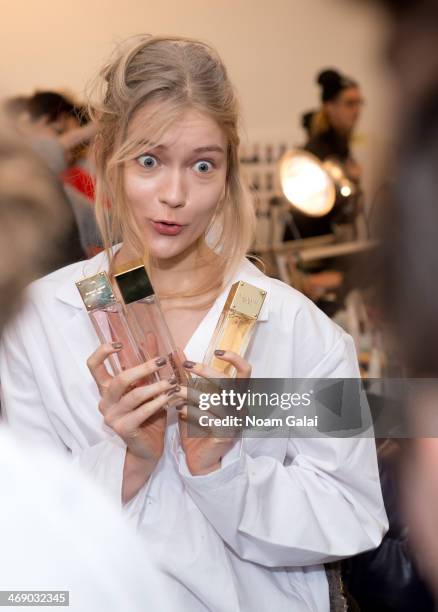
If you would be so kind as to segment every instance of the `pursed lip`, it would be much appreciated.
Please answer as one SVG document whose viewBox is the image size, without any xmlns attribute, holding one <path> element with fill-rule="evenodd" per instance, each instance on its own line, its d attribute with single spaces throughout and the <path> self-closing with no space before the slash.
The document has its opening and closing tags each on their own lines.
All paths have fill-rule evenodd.
<svg viewBox="0 0 438 612">
<path fill-rule="evenodd" d="M 152 223 L 158 223 L 162 224 L 171 225 L 182 227 L 182 224 L 176 222 L 171 220 L 161 219 L 151 219 Z"/>
<path fill-rule="evenodd" d="M 184 226 L 180 224 L 167 220 L 151 220 L 151 224 L 153 228 L 158 234 L 170 236 L 175 236 L 179 235 L 182 231 Z"/>
</svg>

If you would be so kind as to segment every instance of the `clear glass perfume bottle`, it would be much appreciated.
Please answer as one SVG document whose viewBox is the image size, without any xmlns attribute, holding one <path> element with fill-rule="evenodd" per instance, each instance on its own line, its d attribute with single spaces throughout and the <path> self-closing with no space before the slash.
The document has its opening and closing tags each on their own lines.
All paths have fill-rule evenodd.
<svg viewBox="0 0 438 612">
<path fill-rule="evenodd" d="M 126 369 L 139 365 L 150 358 L 136 343 L 125 316 L 123 306 L 115 297 L 111 283 L 106 272 L 101 272 L 93 276 L 84 279 L 76 283 L 94 328 L 101 343 L 114 342 L 120 342 L 123 347 L 120 351 L 109 356 L 108 360 L 115 376 Z"/>
<path fill-rule="evenodd" d="M 140 265 L 115 275 L 114 277 L 125 305 L 128 321 L 138 346 L 152 358 L 156 356 L 167 356 L 168 364 L 160 369 L 160 376 L 168 378 L 175 374 L 179 384 L 186 384 L 188 376 L 184 370 L 174 342 L 166 322 L 158 299 L 155 293 L 144 265 Z"/>
<path fill-rule="evenodd" d="M 217 358 L 214 354 L 215 350 L 228 350 L 236 353 L 243 357 L 248 346 L 267 292 L 248 283 L 240 281 L 232 285 L 204 358 L 203 362 L 227 376 L 235 377 L 236 371 L 234 366 Z"/>
</svg>

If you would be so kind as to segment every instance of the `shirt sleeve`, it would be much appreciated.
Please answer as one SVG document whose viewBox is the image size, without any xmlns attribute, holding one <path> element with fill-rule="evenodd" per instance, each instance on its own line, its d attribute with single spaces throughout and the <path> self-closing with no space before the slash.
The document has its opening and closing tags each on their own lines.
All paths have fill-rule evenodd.
<svg viewBox="0 0 438 612">
<path fill-rule="evenodd" d="M 229 546 L 243 559 L 270 567 L 281 566 L 303 566 L 324 563 L 377 547 L 387 529 L 387 521 L 382 498 L 373 438 L 319 438 L 289 438 L 285 462 L 263 454 L 252 457 L 245 449 L 246 439 L 238 453 L 234 450 L 233 459 L 214 472 L 203 476 L 190 475 L 183 452 L 174 453 L 179 471 L 194 502 Z M 311 377 L 338 377 L 353 378 L 359 375 L 353 343 L 350 337 L 343 333 L 311 373 Z"/>
</svg>

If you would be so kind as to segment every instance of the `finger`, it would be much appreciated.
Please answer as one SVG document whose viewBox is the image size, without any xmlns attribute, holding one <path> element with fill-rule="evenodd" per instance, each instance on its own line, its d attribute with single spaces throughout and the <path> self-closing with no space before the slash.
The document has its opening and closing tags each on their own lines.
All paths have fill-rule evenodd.
<svg viewBox="0 0 438 612">
<path fill-rule="evenodd" d="M 205 364 L 187 360 L 182 363 L 185 370 L 197 376 L 199 376 L 209 381 L 214 385 L 217 384 L 213 381 L 218 378 L 228 378 L 224 374 L 210 367 Z"/>
<path fill-rule="evenodd" d="M 175 395 L 179 388 L 167 380 L 161 380 L 161 381 L 143 386 L 137 387 L 128 392 L 122 397 L 120 401 L 110 406 L 110 407 L 106 412 L 106 416 L 109 425 L 114 420 L 134 410 L 141 405 L 162 394 L 167 392 L 168 400 Z"/>
<path fill-rule="evenodd" d="M 143 404 L 135 409 L 135 410 L 113 422 L 112 427 L 114 431 L 123 438 L 135 437 L 138 433 L 138 429 L 150 418 L 165 406 L 168 401 L 168 397 L 165 393 Z"/>
<path fill-rule="evenodd" d="M 235 367 L 236 371 L 236 378 L 250 378 L 251 376 L 252 368 L 248 361 L 236 353 L 232 351 L 228 351 L 216 350 L 214 354 L 216 358 L 227 362 L 231 364 Z"/>
<path fill-rule="evenodd" d="M 231 351 L 216 350 L 214 354 L 216 359 L 222 360 L 229 363 L 236 368 L 236 378 L 250 378 L 252 369 L 251 366 L 246 360 L 236 353 Z M 210 380 L 217 378 L 231 378 L 222 372 L 204 364 L 191 361 L 185 361 L 183 364 L 184 368 L 197 375 Z"/>
<path fill-rule="evenodd" d="M 105 387 L 114 378 L 109 373 L 104 363 L 107 358 L 111 355 L 118 352 L 122 349 L 121 343 L 106 343 L 99 346 L 90 356 L 87 360 L 87 365 L 90 371 L 90 372 L 99 388 Z"/>
<path fill-rule="evenodd" d="M 111 404 L 118 402 L 124 394 L 132 388 L 135 384 L 157 372 L 167 363 L 167 359 L 164 357 L 158 357 L 160 358 L 150 360 L 144 363 L 124 371 L 112 379 L 108 387 L 107 401 Z M 176 379 L 174 379 L 174 384 L 176 383 Z"/>
</svg>

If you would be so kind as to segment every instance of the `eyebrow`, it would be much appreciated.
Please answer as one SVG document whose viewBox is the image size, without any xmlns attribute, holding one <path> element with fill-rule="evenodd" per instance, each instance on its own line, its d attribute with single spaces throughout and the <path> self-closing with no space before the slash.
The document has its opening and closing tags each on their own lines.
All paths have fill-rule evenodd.
<svg viewBox="0 0 438 612">
<path fill-rule="evenodd" d="M 199 147 L 193 150 L 193 153 L 200 154 L 200 153 L 213 152 L 218 152 L 223 154 L 225 153 L 223 149 L 223 148 L 218 145 L 206 145 L 208 146 Z M 154 149 L 166 149 L 170 148 L 163 145 L 159 145 L 153 146 L 152 144 L 151 148 Z"/>
<path fill-rule="evenodd" d="M 211 146 L 206 146 L 197 148 L 193 151 L 196 153 L 213 152 L 225 153 L 221 146 L 215 145 L 209 145 Z"/>
</svg>

